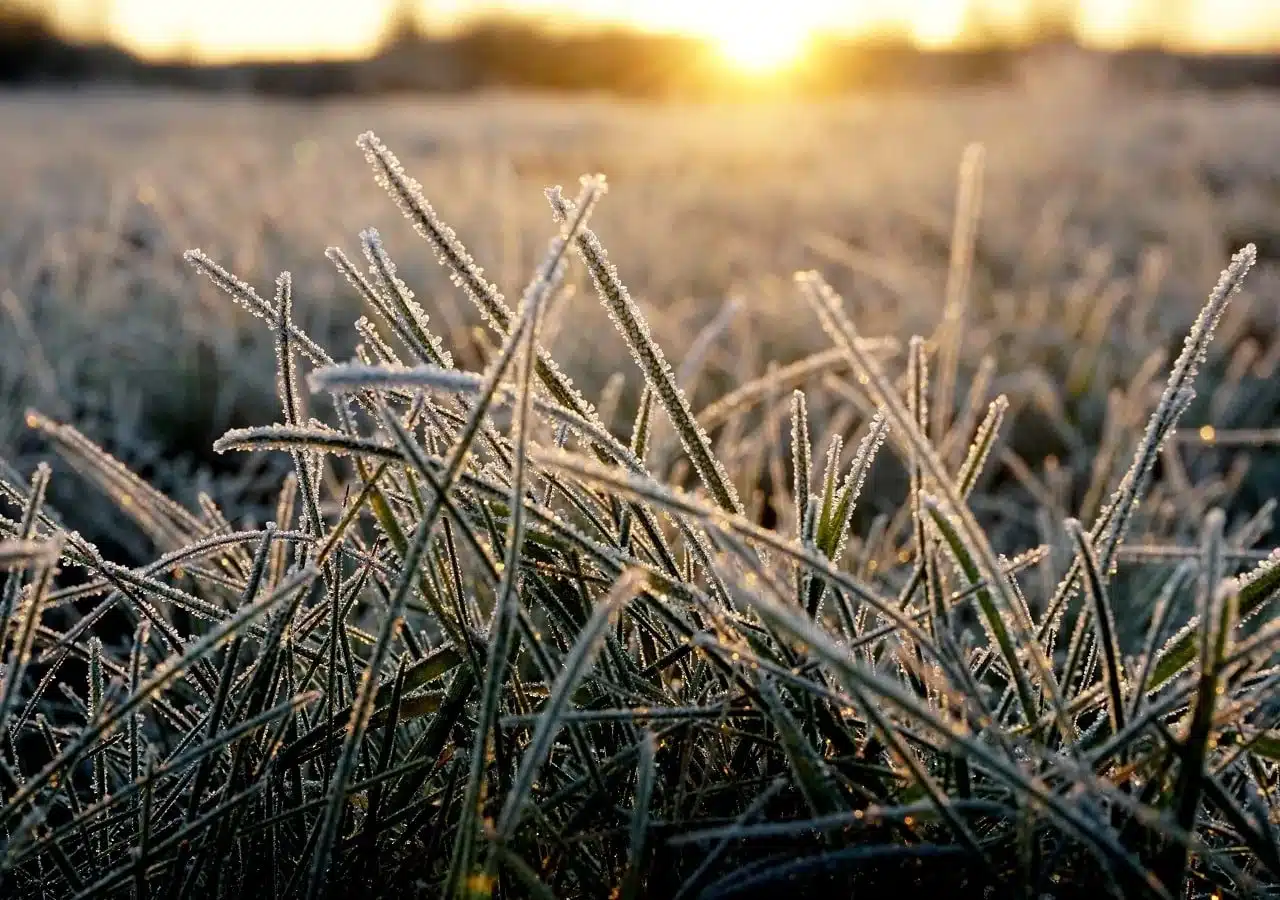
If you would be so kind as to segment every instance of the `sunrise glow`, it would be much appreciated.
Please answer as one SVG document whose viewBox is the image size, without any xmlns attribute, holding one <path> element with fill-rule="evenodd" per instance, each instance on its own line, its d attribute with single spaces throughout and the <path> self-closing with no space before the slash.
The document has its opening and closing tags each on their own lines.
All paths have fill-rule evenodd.
<svg viewBox="0 0 1280 900">
<path fill-rule="evenodd" d="M 809 35 L 805 30 L 793 27 L 769 27 L 769 23 L 759 23 L 747 21 L 739 27 L 726 27 L 721 31 L 711 36 L 722 55 L 733 66 L 750 73 L 765 73 L 783 68 L 796 62 L 803 54 Z"/>
<path fill-rule="evenodd" d="M 1076 35 L 1087 44 L 1114 46 L 1153 42 L 1183 49 L 1280 49 L 1280 3 L 1275 0 L 966 0 L 776 0 L 756 3 L 722 0 L 418 0 L 423 23 L 435 28 L 452 28 L 477 15 L 501 13 L 529 14 L 565 27 L 610 23 L 697 36 L 712 42 L 730 66 L 757 73 L 783 69 L 801 57 L 810 36 L 823 33 L 903 35 L 921 46 L 946 46 L 964 39 L 977 22 L 991 35 L 1027 36 L 1035 10 L 1065 10 Z M 27 0 L 41 8 L 53 8 L 69 30 L 92 28 L 148 58 L 179 56 L 207 61 L 273 58 L 358 57 L 376 50 L 390 14 L 398 0 L 218 0 Z"/>
</svg>

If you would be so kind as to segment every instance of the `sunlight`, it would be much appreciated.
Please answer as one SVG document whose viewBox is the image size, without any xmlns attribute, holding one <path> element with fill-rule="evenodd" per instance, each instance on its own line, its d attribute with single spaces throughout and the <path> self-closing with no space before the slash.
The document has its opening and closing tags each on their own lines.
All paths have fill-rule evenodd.
<svg viewBox="0 0 1280 900">
<path fill-rule="evenodd" d="M 1207 3 L 1196 7 L 1180 38 L 1183 45 L 1194 45 L 1214 50 L 1221 50 L 1240 47 L 1262 50 L 1273 48 L 1280 39 L 1280 3 L 1257 10 L 1252 0 L 1217 0 L 1211 9 Z"/>
<path fill-rule="evenodd" d="M 912 36 L 918 44 L 928 47 L 939 47 L 948 45 L 959 38 L 964 29 L 968 5 L 967 0 L 916 0 L 910 25 Z"/>
<path fill-rule="evenodd" d="M 238 59 L 300 58 L 305 56 L 352 57 L 372 52 L 384 26 L 386 10 L 378 3 L 344 5 L 341 15 L 310 0 L 222 0 L 218 4 L 183 2 L 172 0 L 111 0 L 108 23 L 111 36 L 124 42 L 144 56 L 159 58 L 178 53 L 189 53 L 205 62 L 225 62 Z"/>
<path fill-rule="evenodd" d="M 802 55 L 809 39 L 809 31 L 784 20 L 777 22 L 759 19 L 743 19 L 738 21 L 725 21 L 711 36 L 723 57 L 732 65 L 747 72 L 762 73 L 780 70 L 796 62 Z"/>
<path fill-rule="evenodd" d="M 136 52 L 151 58 L 181 55 L 208 61 L 275 58 L 358 57 L 375 51 L 388 13 L 398 2 L 417 6 L 432 27 L 453 27 L 477 15 L 506 12 L 534 15 L 562 24 L 621 23 L 647 30 L 681 33 L 710 40 L 726 66 L 747 73 L 771 73 L 790 67 L 804 54 L 811 37 L 827 32 L 900 35 L 927 49 L 955 45 L 972 27 L 989 27 L 1005 34 L 1026 34 L 1039 11 L 1059 9 L 1082 40 L 1093 46 L 1122 47 L 1144 42 L 1203 49 L 1268 49 L 1280 45 L 1280 0 L 952 0 L 788 0 L 775 4 L 744 4 L 737 0 L 371 0 L 348 4 L 300 0 L 132 0 L 26 0 L 56 10 L 63 23 L 72 30 L 96 27 Z"/>
</svg>

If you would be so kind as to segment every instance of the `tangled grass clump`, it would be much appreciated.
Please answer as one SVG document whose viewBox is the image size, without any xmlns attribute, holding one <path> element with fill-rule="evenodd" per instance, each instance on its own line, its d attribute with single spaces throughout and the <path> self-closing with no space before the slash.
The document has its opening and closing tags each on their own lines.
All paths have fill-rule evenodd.
<svg viewBox="0 0 1280 900">
<path fill-rule="evenodd" d="M 1280 625 L 1266 616 L 1280 585 L 1280 560 L 1253 548 L 1270 527 L 1271 505 L 1229 530 L 1226 510 L 1204 515 L 1199 547 L 1134 540 L 1164 447 L 1188 407 L 1216 325 L 1256 257 L 1251 245 L 1234 257 L 1190 332 L 1110 500 L 1060 524 L 1061 543 L 1003 556 L 971 506 L 1009 405 L 981 379 L 957 396 L 982 154 L 966 157 L 950 289 L 938 333 L 909 341 L 903 378 L 886 368 L 892 341 L 860 335 L 842 300 L 816 271 L 798 275 L 795 287 L 835 346 L 741 390 L 698 417 L 588 221 L 607 190 L 602 176 L 584 177 L 577 198 L 546 192 L 559 231 L 513 310 L 387 149 L 370 133 L 359 142 L 383 186 L 481 313 L 496 342 L 483 372 L 459 371 L 373 230 L 360 235 L 367 271 L 334 248 L 327 255 L 368 304 L 355 361 L 338 363 L 296 323 L 288 273 L 268 300 L 198 250 L 187 259 L 275 332 L 281 422 L 225 433 L 216 450 L 288 453 L 294 467 L 267 526 L 238 531 L 209 497 L 193 512 L 153 489 L 69 426 L 31 412 L 28 420 L 144 530 L 162 555 L 141 569 L 110 562 L 44 504 L 50 469 L 0 478 L 13 518 L 1 519 L 0 647 L 5 663 L 0 703 L 0 884 L 8 897 L 347 896 L 350 892 L 451 897 L 750 897 L 801 884 L 845 891 L 907 884 L 960 896 L 1250 896 L 1280 889 L 1279 710 L 1273 702 Z M 581 260 L 645 379 L 638 415 L 623 440 L 539 344 L 540 325 L 563 280 L 571 251 Z M 774 477 L 768 504 L 783 513 L 767 526 L 723 452 L 728 427 L 755 404 L 790 403 L 790 478 Z M 865 432 L 848 462 L 838 438 L 815 470 L 811 395 L 784 384 L 839 362 L 853 373 Z M 909 486 L 898 513 L 853 536 L 859 496 L 887 440 L 899 457 Z M 657 414 L 667 418 L 687 464 L 661 479 L 648 464 Z M 1144 619 L 1142 643 L 1129 647 L 1116 610 Z M 303 385 L 332 402 L 324 420 L 309 416 Z"/>
</svg>

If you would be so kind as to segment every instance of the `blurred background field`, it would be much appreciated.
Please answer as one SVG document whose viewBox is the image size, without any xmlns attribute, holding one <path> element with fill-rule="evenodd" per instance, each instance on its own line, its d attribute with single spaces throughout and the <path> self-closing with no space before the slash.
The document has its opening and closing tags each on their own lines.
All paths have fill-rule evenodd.
<svg viewBox="0 0 1280 900">
<path fill-rule="evenodd" d="M 845 293 L 864 332 L 904 339 L 934 331 L 944 298 L 959 161 L 966 145 L 980 141 L 988 153 L 960 390 L 966 389 L 988 355 L 1013 406 L 1003 466 L 994 467 L 983 513 L 1021 533 L 1032 527 L 1019 501 L 1052 499 L 1065 515 L 1090 502 L 1089 485 L 1118 479 L 1160 379 L 1153 353 L 1172 352 L 1232 250 L 1254 240 L 1263 260 L 1213 346 L 1214 389 L 1203 392 L 1188 421 L 1226 430 L 1274 425 L 1280 343 L 1275 295 L 1280 244 L 1280 99 L 1260 17 L 1235 54 L 1227 37 L 1199 48 L 1135 38 L 1102 46 L 1077 40 L 1060 5 L 1032 40 L 975 25 L 936 45 L 893 34 L 855 39 L 818 35 L 807 57 L 727 61 L 728 43 L 616 29 L 564 35 L 527 18 L 482 17 L 465 30 L 439 37 L 393 9 L 372 58 L 201 58 L 195 43 L 167 55 L 94 43 L 11 6 L 4 39 L 27 52 L 25 68 L 4 56 L 14 88 L 0 94 L 0 164 L 5 202 L 0 249 L 0 455 L 26 472 L 49 448 L 24 422 L 28 406 L 77 426 L 184 503 L 206 490 L 232 511 L 254 515 L 281 473 L 281 459 L 220 459 L 209 445 L 228 428 L 278 420 L 270 333 L 187 268 L 181 252 L 199 246 L 265 293 L 281 269 L 294 273 L 297 313 L 324 344 L 351 350 L 361 304 L 323 255 L 334 244 L 358 259 L 360 229 L 376 226 L 460 365 L 478 369 L 491 349 L 470 306 L 370 178 L 353 137 L 372 128 L 392 147 L 503 291 L 517 295 L 554 227 L 540 189 L 603 171 L 612 190 L 596 217 L 597 230 L 675 365 L 695 351 L 682 374 L 698 409 L 769 371 L 826 348 L 821 330 L 797 301 L 790 273 L 815 266 Z M 546 343 L 588 397 L 617 394 L 617 430 L 624 435 L 642 381 L 583 274 L 576 270 L 552 311 Z M 1257 508 L 1276 474 L 1265 450 L 1247 455 L 1194 442 L 1170 450 L 1177 473 L 1199 486 L 1168 509 L 1175 537 L 1177 509 L 1226 502 L 1243 515 Z M 146 545 L 70 477 L 54 479 L 71 523 L 129 556 L 146 556 Z M 808 379 L 831 402 L 813 413 L 822 425 L 851 436 L 865 416 L 841 400 L 841 371 Z M 753 414 L 720 437 L 779 427 L 787 392 L 765 420 Z"/>
</svg>

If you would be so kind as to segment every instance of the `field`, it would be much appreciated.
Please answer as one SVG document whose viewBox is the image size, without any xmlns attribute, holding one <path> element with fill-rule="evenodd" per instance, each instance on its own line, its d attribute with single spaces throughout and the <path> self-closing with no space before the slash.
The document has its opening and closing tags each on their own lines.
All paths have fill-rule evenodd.
<svg viewBox="0 0 1280 900">
<path fill-rule="evenodd" d="M 173 96 L 17 93 L 0 99 L 7 198 L 0 270 L 6 327 L 0 331 L 0 382 L 6 398 L 0 450 L 23 469 L 43 450 L 22 421 L 27 406 L 78 422 L 90 436 L 191 502 L 198 484 L 230 504 L 244 488 L 207 450 L 226 428 L 273 420 L 271 338 L 182 263 L 181 252 L 198 246 L 261 290 L 286 268 L 294 274 L 300 319 L 349 353 L 360 301 L 322 255 L 333 244 L 358 257 L 358 231 L 376 226 L 460 363 L 475 368 L 474 312 L 370 181 L 352 136 L 372 127 L 398 154 L 501 289 L 516 296 L 552 225 L 540 190 L 601 171 L 611 184 L 597 227 L 667 352 L 679 361 L 704 325 L 722 324 L 703 352 L 694 405 L 824 346 L 815 322 L 797 310 L 791 272 L 816 265 L 857 303 L 860 326 L 871 335 L 931 334 L 942 307 L 959 155 L 972 140 L 987 146 L 987 164 L 965 371 L 988 352 L 998 357 L 996 386 L 1020 409 L 1045 379 L 1056 384 L 1078 347 L 1107 346 L 1073 430 L 1073 454 L 1055 454 L 1077 481 L 1089 477 L 1109 387 L 1126 387 L 1152 349 L 1174 349 L 1225 259 L 1247 241 L 1280 246 L 1280 104 L 1267 95 L 1102 95 L 1090 73 L 1070 69 L 1034 80 L 1023 90 L 870 97 L 806 106 L 696 108 L 629 106 L 600 99 L 494 97 L 309 106 Z M 579 268 L 569 275 L 578 290 L 552 310 L 546 345 L 593 399 L 616 371 L 626 377 L 623 410 L 633 409 L 641 380 Z M 1270 274 L 1263 265 L 1230 315 L 1215 354 L 1254 353 L 1246 396 L 1216 398 L 1217 427 L 1264 426 L 1275 402 L 1264 381 L 1276 357 Z M 1028 445 L 1033 469 L 1053 447 Z"/>
<path fill-rule="evenodd" d="M 26 726 L 51 673 L 23 712 L 23 640 L 46 648 L 28 675 L 67 666 L 88 699 L 50 705 L 54 739 L 26 752 L 26 781 L 3 794 L 12 890 L 56 863 L 55 891 L 143 890 L 147 874 L 233 895 L 258 866 L 273 866 L 273 892 L 356 884 L 366 852 L 425 897 L 444 889 L 509 896 L 754 896 L 791 880 L 860 877 L 883 887 L 900 850 L 926 885 L 957 847 L 981 845 L 984 865 L 959 876 L 966 891 L 994 871 L 1038 897 L 1075 878 L 1086 891 L 1094 856 L 1129 896 L 1148 867 L 1171 891 L 1245 893 L 1277 881 L 1274 710 L 1257 700 L 1272 683 L 1270 524 L 1280 445 L 1280 95 L 1120 90 L 1090 69 L 1067 65 L 1028 70 L 1018 86 L 869 96 L 803 104 L 633 105 L 602 97 L 484 96 L 306 103 L 102 91 L 1 94 L 0 454 L 11 466 L 7 537 L 51 537 L 54 520 L 22 533 L 36 461 L 54 462 L 47 500 L 70 529 L 64 562 L 81 582 L 42 583 L 52 564 L 35 543 L 2 544 L 34 574 L 8 582 L 3 613 L 23 609 L 0 709 Z M 599 298 L 582 242 L 540 318 L 521 304 L 508 334 L 485 326 L 461 285 L 377 186 L 355 137 L 370 128 L 395 154 L 513 308 L 558 228 L 542 188 L 603 172 L 609 185 L 590 221 L 649 328 L 625 328 L 631 314 L 601 267 Z M 365 271 L 359 234 L 373 226 L 458 369 L 502 375 L 511 393 L 473 433 L 461 427 L 470 406 L 414 403 L 415 390 L 484 398 L 484 385 L 434 371 L 416 382 L 333 368 L 315 382 L 304 332 L 338 361 L 384 355 L 353 323 L 374 313 L 324 253 L 339 246 Z M 309 687 L 287 727 L 192 759 L 196 787 L 166 766 L 204 729 L 216 744 L 223 691 L 244 721 Z M 280 393 L 280 327 L 237 306 L 182 255 L 194 247 L 269 298 L 289 270 L 293 322 Z M 616 441 L 532 391 L 523 347 L 533 329 Z M 104 616 L 106 646 L 71 630 L 93 596 L 135 596 L 160 604 L 150 639 L 136 614 Z M 1259 259 L 1219 322 L 1194 323 L 1231 255 L 1251 241 Z M 231 529 L 243 537 L 186 570 L 131 568 Z M 186 508 L 176 510 L 52 423 L 69 423 Z M 799 271 L 817 270 L 839 295 L 861 338 L 840 353 L 841 319 Z M 447 540 L 416 530 L 438 482 L 463 479 L 441 515 Z M 108 817 L 112 789 L 153 796 L 158 845 L 148 851 L 150 811 Z M 319 559 L 268 557 L 279 515 L 297 547 L 332 536 Z M 1208 348 L 1191 398 L 1175 364 L 1189 329 Z M 172 653 L 192 675 L 183 710 L 158 699 L 182 688 L 145 661 Z M 158 712 L 114 744 L 106 723 L 135 696 Z M 330 596 L 261 619 L 309 577 Z M 201 833 L 197 812 L 266 785 Z M 475 438 L 480 461 L 448 477 L 452 446 Z M 637 597 L 614 627 L 607 618 L 643 590 L 676 598 L 669 615 Z M 365 405 L 346 423 L 330 398 L 345 389 Z M 384 498 L 363 466 L 394 459 Z M 76 772 L 82 800 L 62 803 L 61 771 Z M 178 834 L 196 843 L 191 865 L 167 855 Z M 607 547 L 557 530 L 544 505 Z M 936 472 L 902 414 L 940 450 Z M 443 761 L 417 776 L 411 760 L 427 746 Z M 872 843 L 845 840 L 870 808 Z M 1164 638 L 1199 612 L 1199 630 L 1165 646 Z M 1053 719 L 1058 677 L 1074 724 Z M 606 468 L 629 443 L 641 469 Z M 811 457 L 813 501 L 792 472 Z M 414 363 L 426 344 L 400 341 L 394 352 Z M 676 385 L 708 436 L 682 420 Z M 647 336 L 664 350 L 674 372 L 658 372 Z M 753 864 L 752 845 L 777 855 L 774 869 Z M 493 757 L 473 736 L 498 725 Z M 802 824 L 750 833 L 755 818 Z M 880 408 L 890 440 L 874 460 Z M 718 847 L 705 870 L 689 845 Z M 948 690 L 986 711 L 959 714 Z M 169 780 L 140 775 L 150 757 Z"/>
<path fill-rule="evenodd" d="M 858 303 L 861 328 L 872 334 L 930 334 L 940 315 L 960 154 L 969 141 L 987 145 L 987 165 L 966 370 L 990 351 L 998 357 L 996 388 L 1019 406 L 1041 374 L 1055 381 L 1086 327 L 1108 344 L 1099 376 L 1105 387 L 1126 387 L 1150 351 L 1175 345 L 1225 260 L 1247 241 L 1280 246 L 1280 104 L 1266 95 L 1103 95 L 1089 73 L 1069 69 L 1032 82 L 1026 90 L 873 97 L 804 106 L 651 109 L 608 101 L 490 97 L 309 106 L 175 96 L 17 93 L 0 100 L 8 200 L 0 265 L 6 299 L 0 376 L 7 402 L 0 447 L 14 463 L 30 458 L 24 407 L 72 417 L 112 451 L 189 490 L 215 464 L 206 449 L 227 427 L 271 420 L 274 371 L 269 339 L 184 264 L 180 252 L 199 246 L 260 289 L 287 268 L 297 281 L 298 313 L 311 331 L 350 343 L 359 300 L 322 254 L 329 245 L 358 254 L 357 232 L 376 226 L 460 362 L 475 367 L 474 312 L 371 183 L 351 136 L 371 127 L 393 147 L 499 286 L 514 297 L 539 254 L 551 223 L 540 189 L 598 171 L 612 184 L 598 226 L 667 353 L 677 360 L 732 299 L 740 301 L 707 348 L 694 399 L 704 405 L 729 388 L 824 346 L 814 322 L 796 311 L 790 273 L 817 265 Z M 631 409 L 641 382 L 588 284 L 552 311 L 547 346 L 591 398 L 620 372 Z M 1276 318 L 1263 268 L 1228 321 L 1228 337 L 1258 338 L 1256 373 L 1266 376 Z M 1219 426 L 1266 424 L 1267 402 L 1227 403 Z M 1091 462 L 1103 410 L 1088 407 L 1076 423 L 1085 452 L 1068 466 Z M 1091 399 L 1105 403 L 1106 389 L 1094 382 Z M 1230 358 L 1234 341 L 1215 346 Z"/>
</svg>

